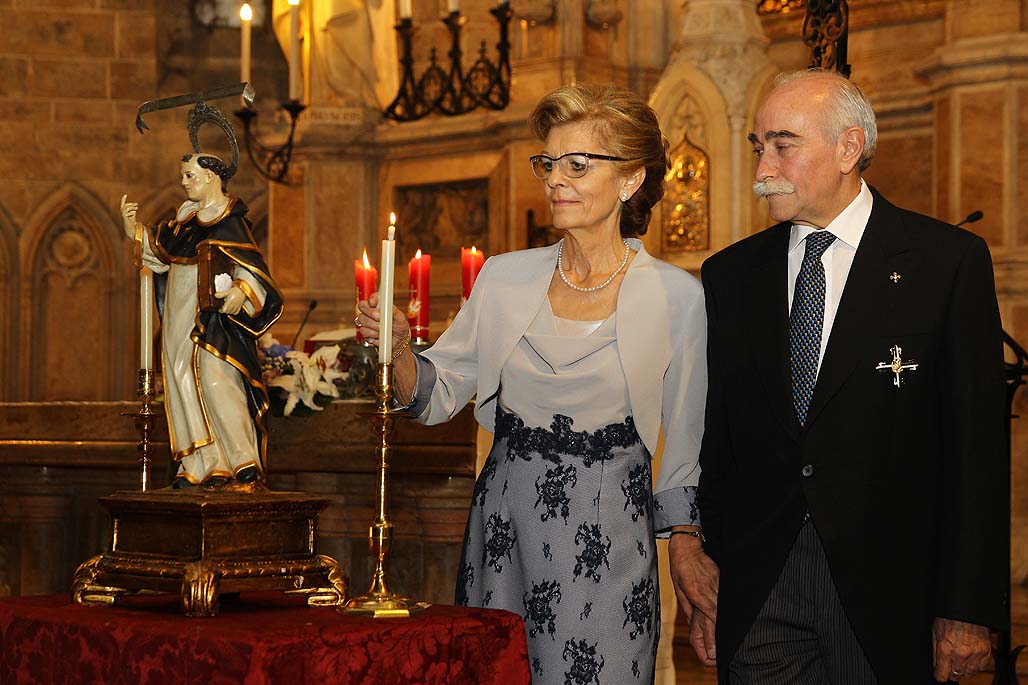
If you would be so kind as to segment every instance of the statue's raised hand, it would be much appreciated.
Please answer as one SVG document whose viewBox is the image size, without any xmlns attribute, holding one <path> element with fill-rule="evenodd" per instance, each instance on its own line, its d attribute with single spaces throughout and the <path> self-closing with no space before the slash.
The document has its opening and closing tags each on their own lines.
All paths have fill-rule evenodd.
<svg viewBox="0 0 1028 685">
<path fill-rule="evenodd" d="M 131 239 L 135 239 L 136 216 L 139 204 L 127 202 L 127 194 L 122 196 L 120 208 L 123 221 L 123 226 L 127 236 Z"/>
</svg>

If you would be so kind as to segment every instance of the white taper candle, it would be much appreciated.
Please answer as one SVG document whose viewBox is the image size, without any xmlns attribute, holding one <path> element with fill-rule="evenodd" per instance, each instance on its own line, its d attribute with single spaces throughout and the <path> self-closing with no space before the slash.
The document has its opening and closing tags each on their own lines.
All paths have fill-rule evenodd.
<svg viewBox="0 0 1028 685">
<path fill-rule="evenodd" d="M 151 370 L 153 361 L 152 357 L 153 341 L 153 291 L 152 272 L 145 267 L 140 270 L 139 276 L 140 280 L 140 368 L 144 370 Z"/>
<path fill-rule="evenodd" d="M 379 290 L 380 334 L 379 345 L 379 362 L 383 364 L 391 362 L 392 348 L 392 316 L 395 262 L 395 213 L 391 212 L 387 238 L 382 241 L 381 266 L 380 272 L 381 278 Z"/>
<path fill-rule="evenodd" d="M 248 3 L 244 3 L 240 9 L 241 35 L 240 82 L 250 82 L 251 78 L 251 51 L 252 9 Z"/>
<path fill-rule="evenodd" d="M 290 100 L 301 100 L 303 96 L 301 65 L 299 10 L 299 0 L 289 0 L 290 22 L 289 92 Z"/>
</svg>

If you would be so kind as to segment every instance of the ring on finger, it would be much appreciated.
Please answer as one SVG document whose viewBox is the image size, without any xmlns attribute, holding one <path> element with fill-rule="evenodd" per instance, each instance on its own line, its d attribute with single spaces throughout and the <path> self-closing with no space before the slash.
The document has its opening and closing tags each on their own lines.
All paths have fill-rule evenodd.
<svg viewBox="0 0 1028 685">
<path fill-rule="evenodd" d="M 961 676 L 965 675 L 965 672 L 961 671 L 953 670 L 952 669 L 951 674 L 957 676 Z"/>
<path fill-rule="evenodd" d="M 356 328 L 361 328 L 362 326 L 361 322 L 360 321 L 359 316 L 354 317 L 354 323 Z"/>
</svg>

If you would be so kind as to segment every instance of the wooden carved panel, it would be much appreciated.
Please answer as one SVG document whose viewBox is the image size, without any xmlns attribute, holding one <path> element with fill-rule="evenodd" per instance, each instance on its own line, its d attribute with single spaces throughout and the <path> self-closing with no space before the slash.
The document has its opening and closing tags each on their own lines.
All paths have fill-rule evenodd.
<svg viewBox="0 0 1028 685">
<path fill-rule="evenodd" d="M 459 259 L 460 248 L 474 245 L 489 254 L 489 184 L 487 178 L 447 183 L 396 187 L 393 194 L 394 206 L 398 217 L 397 250 L 397 263 L 405 263 L 420 249 L 441 259 Z"/>
<path fill-rule="evenodd" d="M 665 175 L 666 190 L 662 203 L 662 245 L 664 252 L 703 251 L 710 248 L 709 229 L 709 157 L 704 151 L 692 144 L 688 135 L 684 134 L 681 141 L 671 152 L 671 167 Z"/>
</svg>

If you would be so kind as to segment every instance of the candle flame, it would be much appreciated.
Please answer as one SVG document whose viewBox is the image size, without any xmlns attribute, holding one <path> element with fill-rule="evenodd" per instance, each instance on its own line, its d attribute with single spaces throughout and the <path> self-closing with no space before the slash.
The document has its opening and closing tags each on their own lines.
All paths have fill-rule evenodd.
<svg viewBox="0 0 1028 685">
<path fill-rule="evenodd" d="M 239 12 L 241 20 L 246 21 L 251 21 L 253 17 L 253 12 L 251 7 L 248 3 L 244 3 L 241 7 Z"/>
<path fill-rule="evenodd" d="M 363 252 L 363 260 L 364 268 L 366 269 L 370 269 L 371 267 L 366 249 L 366 247 Z"/>
<path fill-rule="evenodd" d="M 300 4 L 300 0 L 288 0 L 288 4 L 294 6 L 296 6 Z"/>
<path fill-rule="evenodd" d="M 395 212 L 390 212 L 389 219 L 390 226 L 391 225 L 395 225 L 396 221 L 396 216 Z"/>
<path fill-rule="evenodd" d="M 421 259 L 422 257 L 422 253 L 421 249 L 416 250 L 415 259 Z"/>
<path fill-rule="evenodd" d="M 473 254 L 477 252 L 477 250 L 475 246 L 473 245 L 471 249 L 471 253 Z"/>
</svg>

